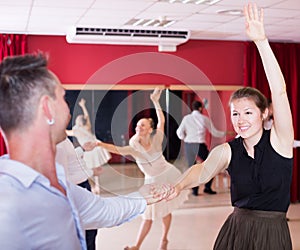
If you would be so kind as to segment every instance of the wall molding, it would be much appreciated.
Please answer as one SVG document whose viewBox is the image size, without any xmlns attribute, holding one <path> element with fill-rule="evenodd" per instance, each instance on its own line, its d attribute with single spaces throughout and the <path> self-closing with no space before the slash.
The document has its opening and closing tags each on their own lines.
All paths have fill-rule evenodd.
<svg viewBox="0 0 300 250">
<path fill-rule="evenodd" d="M 178 85 L 169 85 L 167 86 L 163 84 L 157 84 L 153 85 L 147 84 L 114 84 L 116 85 L 110 84 L 62 84 L 65 89 L 68 90 L 144 90 L 153 89 L 157 87 L 167 88 L 171 90 L 198 91 L 234 91 L 244 86 L 240 85 L 191 85 L 189 86 L 176 84 Z"/>
</svg>

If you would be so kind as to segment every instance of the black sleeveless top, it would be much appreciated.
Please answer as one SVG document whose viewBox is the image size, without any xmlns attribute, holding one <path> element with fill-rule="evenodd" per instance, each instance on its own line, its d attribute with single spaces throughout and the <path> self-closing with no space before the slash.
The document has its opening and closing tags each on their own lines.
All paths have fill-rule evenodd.
<svg viewBox="0 0 300 250">
<path fill-rule="evenodd" d="M 254 146 L 254 159 L 249 156 L 243 144 L 243 138 L 239 137 L 229 142 L 231 149 L 232 155 L 230 163 L 227 169 L 231 178 L 231 199 L 232 205 L 236 207 L 257 210 L 286 212 L 290 203 L 290 188 L 292 177 L 293 158 L 286 158 L 278 154 L 272 147 L 270 141 L 270 130 L 264 130 L 261 138 L 257 145 Z"/>
</svg>

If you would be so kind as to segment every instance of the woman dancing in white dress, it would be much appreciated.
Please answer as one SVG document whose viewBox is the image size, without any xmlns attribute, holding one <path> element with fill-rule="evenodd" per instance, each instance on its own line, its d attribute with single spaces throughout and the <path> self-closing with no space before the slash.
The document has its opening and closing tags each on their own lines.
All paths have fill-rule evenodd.
<svg viewBox="0 0 300 250">
<path fill-rule="evenodd" d="M 181 174 L 181 173 L 176 167 L 165 160 L 162 151 L 162 144 L 164 136 L 164 129 L 165 119 L 159 103 L 162 90 L 156 88 L 150 96 L 155 108 L 158 119 L 157 129 L 154 132 L 154 124 L 152 118 L 143 118 L 139 120 L 135 128 L 136 134 L 129 140 L 129 146 L 121 147 L 101 142 L 97 142 L 97 145 L 106 149 L 110 152 L 122 155 L 130 155 L 134 157 L 138 166 L 145 176 L 145 183 L 174 183 Z M 144 240 L 151 228 L 153 220 L 158 219 L 162 219 L 163 225 L 163 232 L 159 249 L 167 249 L 168 240 L 167 236 L 170 228 L 172 217 L 171 212 L 182 204 L 186 199 L 187 201 L 189 191 L 187 191 L 178 196 L 175 200 L 169 201 L 162 201 L 156 204 L 148 206 L 143 216 L 143 220 L 140 229 L 135 246 L 124 248 L 127 250 L 139 250 Z M 92 146 L 93 142 L 89 145 Z"/>
<path fill-rule="evenodd" d="M 97 141 L 96 136 L 92 132 L 90 117 L 85 104 L 87 102 L 82 98 L 78 104 L 82 108 L 83 114 L 77 116 L 75 121 L 75 125 L 71 128 L 73 129 L 67 131 L 68 136 L 75 136 L 82 148 L 86 142 Z M 92 169 L 103 165 L 108 162 L 111 157 L 110 153 L 106 150 L 100 147 L 96 147 L 88 151 L 84 151 L 84 160 L 88 168 Z M 92 190 L 95 194 L 99 194 L 100 190 L 98 183 L 99 183 L 99 176 L 93 176 Z"/>
</svg>

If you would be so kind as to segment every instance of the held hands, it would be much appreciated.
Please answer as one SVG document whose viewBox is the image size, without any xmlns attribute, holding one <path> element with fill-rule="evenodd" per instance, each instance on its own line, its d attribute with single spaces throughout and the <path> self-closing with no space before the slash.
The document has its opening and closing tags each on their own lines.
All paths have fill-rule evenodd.
<svg viewBox="0 0 300 250">
<path fill-rule="evenodd" d="M 164 199 L 167 199 L 174 191 L 174 187 L 169 184 L 145 184 L 139 189 L 139 193 L 146 199 L 147 203 L 147 205 L 152 205 L 150 204 L 156 203 Z"/>
<path fill-rule="evenodd" d="M 92 151 L 94 148 L 98 146 L 99 142 L 100 141 L 90 141 L 88 142 L 87 142 L 82 146 L 85 151 Z"/>
<path fill-rule="evenodd" d="M 259 9 L 261 10 L 259 12 L 256 4 L 249 4 L 244 7 L 244 13 L 246 20 L 246 32 L 249 38 L 255 42 L 257 41 L 261 41 L 265 39 L 266 39 L 264 28 L 263 19 L 263 9 Z"/>
<path fill-rule="evenodd" d="M 181 191 L 177 185 L 175 185 L 171 190 L 169 193 L 168 198 L 167 196 L 166 200 L 169 201 L 175 198 L 179 195 Z"/>
<path fill-rule="evenodd" d="M 153 92 L 150 96 L 150 99 L 154 102 L 158 102 L 160 98 L 162 91 L 162 89 L 160 89 L 157 87 L 156 87 Z"/>
</svg>

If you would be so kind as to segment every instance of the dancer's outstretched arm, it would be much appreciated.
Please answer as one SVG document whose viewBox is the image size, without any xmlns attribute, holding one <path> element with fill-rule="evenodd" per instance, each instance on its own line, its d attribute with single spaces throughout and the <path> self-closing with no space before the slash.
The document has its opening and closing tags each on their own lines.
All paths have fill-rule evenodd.
<svg viewBox="0 0 300 250">
<path fill-rule="evenodd" d="M 131 155 L 133 152 L 132 148 L 129 146 L 117 146 L 113 144 L 101 142 L 102 141 L 97 141 L 97 146 L 99 146 L 104 148 L 111 153 L 117 154 L 120 155 Z"/>
<path fill-rule="evenodd" d="M 130 155 L 135 158 L 136 157 L 142 157 L 141 153 L 140 153 L 132 148 L 131 146 L 117 146 L 113 144 L 109 143 L 105 143 L 99 140 L 95 141 L 93 141 L 85 143 L 83 146 L 83 148 L 87 151 L 91 150 L 98 146 L 103 148 L 112 153 L 124 156 L 129 155 Z"/>
<path fill-rule="evenodd" d="M 293 151 L 292 147 L 294 138 L 293 126 L 292 121 L 292 116 L 287 95 L 285 81 L 279 65 L 266 37 L 263 22 L 263 10 L 258 10 L 256 4 L 249 4 L 244 7 L 244 11 L 246 19 L 246 32 L 250 39 L 254 41 L 260 54 L 269 85 L 271 91 L 273 107 L 274 125 L 271 131 L 271 143 L 275 150 L 282 155 L 288 157 L 292 157 Z"/>
<path fill-rule="evenodd" d="M 228 166 L 231 158 L 231 151 L 230 147 L 228 143 L 224 143 L 215 147 L 209 154 L 207 159 L 201 163 L 194 165 L 184 172 L 177 182 L 173 190 L 173 192 L 168 199 L 172 199 L 178 196 L 182 190 L 187 189 L 206 183 L 220 172 L 225 170 Z"/>
</svg>

